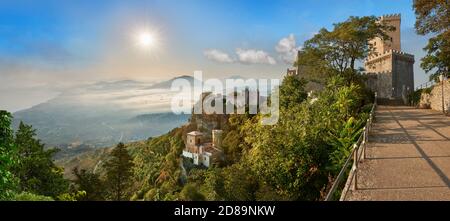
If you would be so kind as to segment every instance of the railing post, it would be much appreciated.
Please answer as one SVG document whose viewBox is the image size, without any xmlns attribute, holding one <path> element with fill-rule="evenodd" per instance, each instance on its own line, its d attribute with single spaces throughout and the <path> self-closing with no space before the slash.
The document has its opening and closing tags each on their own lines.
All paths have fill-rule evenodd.
<svg viewBox="0 0 450 221">
<path fill-rule="evenodd" d="M 365 158 L 365 145 L 367 137 L 367 132 L 366 134 L 367 129 L 367 125 L 365 128 L 364 126 L 363 139 L 361 145 L 362 149 L 361 152 L 362 150 L 362 155 L 361 160 L 364 160 Z"/>
<path fill-rule="evenodd" d="M 366 144 L 368 142 L 369 138 L 369 131 L 371 124 L 370 126 L 371 123 L 369 119 L 367 120 L 366 133 L 366 138 L 365 136 L 366 140 L 365 138 Z"/>
<path fill-rule="evenodd" d="M 353 158 L 353 166 L 352 170 L 354 171 L 352 190 L 357 190 L 357 176 L 358 160 L 358 149 L 357 144 L 354 144 Z"/>
</svg>

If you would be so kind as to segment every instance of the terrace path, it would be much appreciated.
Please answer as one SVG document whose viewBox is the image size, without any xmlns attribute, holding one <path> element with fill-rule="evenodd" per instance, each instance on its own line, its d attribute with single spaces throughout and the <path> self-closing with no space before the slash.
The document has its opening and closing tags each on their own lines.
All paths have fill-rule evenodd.
<svg viewBox="0 0 450 221">
<path fill-rule="evenodd" d="M 375 115 L 376 119 L 369 137 L 369 141 L 366 151 L 366 159 L 359 164 L 357 190 L 348 192 L 343 200 L 450 200 L 450 119 L 435 111 L 399 106 L 378 106 Z"/>
</svg>

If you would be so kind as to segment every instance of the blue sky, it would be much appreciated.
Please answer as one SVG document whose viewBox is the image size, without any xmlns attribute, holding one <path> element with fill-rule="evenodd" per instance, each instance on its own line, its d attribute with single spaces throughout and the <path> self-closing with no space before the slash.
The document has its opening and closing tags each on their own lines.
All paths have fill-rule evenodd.
<svg viewBox="0 0 450 221">
<path fill-rule="evenodd" d="M 87 0 L 69 1 L 43 0 L 37 1 L 13 0 L 0 2 L 0 77 L 2 86 L 0 90 L 0 109 L 17 110 L 49 98 L 68 87 L 78 84 L 102 80 L 131 79 L 155 81 L 202 70 L 207 77 L 223 77 L 233 75 L 256 77 L 279 78 L 288 68 L 293 49 L 300 47 L 305 39 L 309 38 L 322 27 L 331 28 L 333 23 L 340 22 L 351 16 L 379 15 L 397 13 L 402 13 L 402 50 L 416 55 L 416 84 L 426 81 L 427 77 L 419 67 L 419 60 L 423 55 L 422 49 L 428 38 L 415 35 L 413 28 L 415 19 L 411 0 L 295 0 L 270 1 L 266 0 L 129 0 Z M 134 34 L 144 29 L 152 31 L 158 37 L 157 45 L 152 51 L 143 51 L 136 47 Z M 284 43 L 290 43 L 290 48 L 280 47 L 280 41 L 284 39 Z"/>
</svg>

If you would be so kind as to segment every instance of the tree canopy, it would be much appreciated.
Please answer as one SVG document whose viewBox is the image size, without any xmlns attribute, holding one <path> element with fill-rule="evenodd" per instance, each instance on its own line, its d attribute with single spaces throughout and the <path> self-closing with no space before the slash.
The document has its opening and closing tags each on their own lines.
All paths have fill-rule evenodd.
<svg viewBox="0 0 450 221">
<path fill-rule="evenodd" d="M 14 142 L 13 135 L 13 131 L 11 128 L 11 114 L 5 111 L 0 110 L 0 200 L 11 196 L 12 192 L 17 189 L 17 180 L 11 171 L 18 163 L 18 159 L 16 153 L 16 148 Z"/>
<path fill-rule="evenodd" d="M 111 151 L 109 160 L 104 165 L 106 172 L 106 184 L 108 189 L 109 199 L 117 201 L 129 200 L 130 196 L 130 192 L 129 189 L 132 184 L 132 170 L 134 165 L 128 151 L 123 143 L 120 143 Z"/>
<path fill-rule="evenodd" d="M 425 0 L 415 0 L 413 6 L 415 10 L 416 18 L 415 26 L 417 33 L 423 35 L 431 34 L 434 36 L 429 39 L 427 46 L 423 49 L 428 53 L 422 60 L 421 67 L 428 73 L 430 73 L 430 80 L 437 80 L 438 76 L 442 74 L 448 76 L 450 71 L 450 2 L 447 0 L 437 0 L 433 1 Z"/>
<path fill-rule="evenodd" d="M 18 155 L 20 159 L 20 163 L 13 169 L 15 176 L 20 179 L 20 190 L 23 191 L 48 196 L 55 197 L 68 191 L 68 181 L 63 178 L 63 169 L 55 165 L 52 158 L 54 154 L 59 150 L 55 149 L 51 149 L 45 150 L 44 147 L 40 140 L 35 138 L 36 134 L 35 130 L 32 127 L 21 122 L 15 137 L 15 143 L 17 146 Z"/>
<path fill-rule="evenodd" d="M 335 74 L 345 77 L 350 81 L 354 80 L 354 76 L 356 72 L 356 61 L 366 58 L 372 51 L 373 46 L 368 41 L 376 37 L 383 39 L 388 39 L 386 32 L 394 29 L 394 27 L 389 26 L 379 21 L 377 17 L 373 16 L 355 17 L 352 16 L 344 22 L 336 23 L 331 31 L 323 28 L 312 38 L 306 41 L 298 59 L 296 63 L 299 67 L 299 70 L 310 71 L 309 75 L 317 75 L 317 77 L 326 75 L 330 76 Z M 306 69 L 301 67 L 306 65 Z"/>
</svg>

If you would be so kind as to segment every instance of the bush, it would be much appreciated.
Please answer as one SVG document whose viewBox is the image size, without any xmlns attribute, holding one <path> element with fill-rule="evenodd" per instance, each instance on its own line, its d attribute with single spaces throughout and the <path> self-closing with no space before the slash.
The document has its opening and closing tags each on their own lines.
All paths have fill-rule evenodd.
<svg viewBox="0 0 450 221">
<path fill-rule="evenodd" d="M 203 201 L 205 200 L 205 196 L 198 191 L 198 187 L 196 185 L 192 184 L 186 184 L 180 193 L 180 197 L 182 201 Z"/>
<path fill-rule="evenodd" d="M 38 195 L 26 192 L 22 192 L 22 193 L 17 194 L 13 196 L 10 200 L 13 201 L 54 201 L 54 199 L 50 197 L 46 196 Z"/>
</svg>

